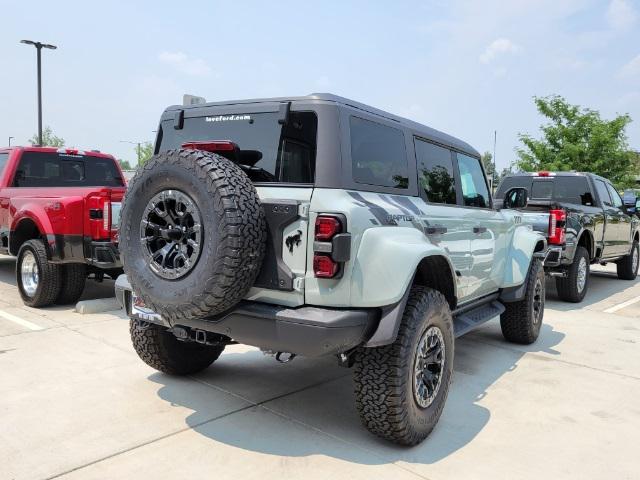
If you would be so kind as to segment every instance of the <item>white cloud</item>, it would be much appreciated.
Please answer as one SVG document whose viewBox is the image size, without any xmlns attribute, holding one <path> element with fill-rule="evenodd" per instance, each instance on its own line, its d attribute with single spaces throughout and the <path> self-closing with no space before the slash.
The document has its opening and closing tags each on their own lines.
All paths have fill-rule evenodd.
<svg viewBox="0 0 640 480">
<path fill-rule="evenodd" d="M 485 51 L 480 55 L 479 59 L 481 63 L 488 64 L 495 60 L 498 57 L 504 54 L 515 54 L 521 51 L 521 47 L 507 38 L 498 38 L 486 47 Z"/>
<path fill-rule="evenodd" d="M 630 28 L 635 24 L 638 15 L 631 4 L 626 0 L 612 0 L 607 10 L 606 17 L 608 22 L 611 27 L 617 30 L 626 30 Z"/>
<path fill-rule="evenodd" d="M 203 59 L 190 57 L 184 53 L 179 51 L 173 52 L 165 51 L 158 54 L 158 60 L 166 64 L 171 66 L 181 73 L 194 76 L 203 76 L 211 73 L 211 69 L 207 63 Z"/>
<path fill-rule="evenodd" d="M 638 55 L 631 60 L 621 68 L 619 72 L 619 76 L 627 78 L 632 77 L 640 77 L 640 55 Z"/>
</svg>

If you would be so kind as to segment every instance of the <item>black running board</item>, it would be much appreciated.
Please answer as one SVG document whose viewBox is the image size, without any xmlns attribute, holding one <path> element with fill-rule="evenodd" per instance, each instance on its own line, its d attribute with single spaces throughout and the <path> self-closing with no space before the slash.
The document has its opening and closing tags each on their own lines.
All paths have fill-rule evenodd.
<svg viewBox="0 0 640 480">
<path fill-rule="evenodd" d="M 456 338 L 468 333 L 484 323 L 498 316 L 504 312 L 505 308 L 503 304 L 497 301 L 492 301 L 478 306 L 472 309 L 465 311 L 454 316 L 454 334 Z"/>
</svg>

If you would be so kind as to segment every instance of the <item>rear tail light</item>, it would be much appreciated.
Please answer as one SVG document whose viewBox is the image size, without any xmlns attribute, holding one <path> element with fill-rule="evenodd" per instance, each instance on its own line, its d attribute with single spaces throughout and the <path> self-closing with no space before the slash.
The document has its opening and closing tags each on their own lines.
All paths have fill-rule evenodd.
<svg viewBox="0 0 640 480">
<path fill-rule="evenodd" d="M 86 201 L 89 220 L 89 235 L 94 239 L 110 239 L 112 234 L 111 221 L 111 201 L 110 192 L 105 191 L 89 196 Z"/>
<path fill-rule="evenodd" d="M 106 232 L 111 230 L 110 213 L 111 202 L 108 200 L 103 202 L 103 228 Z"/>
<path fill-rule="evenodd" d="M 557 209 L 553 209 L 549 211 L 550 215 L 549 224 L 549 235 L 548 242 L 551 244 L 560 245 L 565 243 L 566 212 L 563 210 Z"/>
<path fill-rule="evenodd" d="M 316 251 L 313 258 L 313 268 L 315 277 L 320 278 L 335 278 L 340 272 L 340 267 L 343 262 L 339 262 L 333 259 L 331 254 L 325 252 L 332 252 L 333 244 L 332 240 L 338 235 L 344 232 L 343 222 L 338 217 L 329 215 L 319 215 L 316 219 L 315 225 L 314 238 L 321 245 L 325 246 L 329 250 L 324 249 L 322 252 Z"/>
<path fill-rule="evenodd" d="M 339 270 L 339 264 L 332 259 L 329 255 L 315 253 L 313 260 L 313 265 L 314 273 L 315 277 L 320 278 L 331 278 L 335 277 Z"/>
<path fill-rule="evenodd" d="M 334 236 L 342 231 L 342 226 L 340 221 L 336 217 L 328 216 L 318 216 L 316 220 L 315 227 L 315 241 L 330 241 Z"/>
</svg>

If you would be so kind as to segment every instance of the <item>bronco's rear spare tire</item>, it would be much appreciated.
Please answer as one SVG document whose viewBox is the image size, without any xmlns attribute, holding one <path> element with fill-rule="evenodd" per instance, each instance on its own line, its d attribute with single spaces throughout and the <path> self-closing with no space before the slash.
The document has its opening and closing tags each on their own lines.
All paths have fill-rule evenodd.
<svg viewBox="0 0 640 480">
<path fill-rule="evenodd" d="M 222 312 L 232 307 L 244 297 L 253 284 L 261 267 L 266 241 L 266 224 L 263 210 L 254 186 L 246 175 L 236 164 L 216 154 L 198 150 L 179 149 L 167 151 L 153 156 L 136 174 L 129 185 L 122 209 L 120 248 L 125 272 L 134 291 L 148 306 L 168 320 L 177 322 L 181 319 L 205 317 Z"/>
</svg>

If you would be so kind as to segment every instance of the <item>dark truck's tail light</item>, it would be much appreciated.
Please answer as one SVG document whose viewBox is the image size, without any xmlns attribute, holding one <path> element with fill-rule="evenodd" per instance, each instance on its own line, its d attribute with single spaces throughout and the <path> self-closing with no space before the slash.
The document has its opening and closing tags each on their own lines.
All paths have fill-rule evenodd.
<svg viewBox="0 0 640 480">
<path fill-rule="evenodd" d="M 341 275 L 343 263 L 350 259 L 351 234 L 346 233 L 346 218 L 342 215 L 318 215 L 315 222 L 314 239 L 314 247 L 313 268 L 315 277 L 320 278 L 335 278 Z"/>
<path fill-rule="evenodd" d="M 549 244 L 560 245 L 565 243 L 566 212 L 560 209 L 553 209 L 549 211 L 550 216 L 549 223 L 549 236 L 548 240 Z"/>
<path fill-rule="evenodd" d="M 94 239 L 111 239 L 111 196 L 109 191 L 104 191 L 92 195 L 87 198 L 86 203 L 90 222 L 89 235 Z"/>
</svg>

